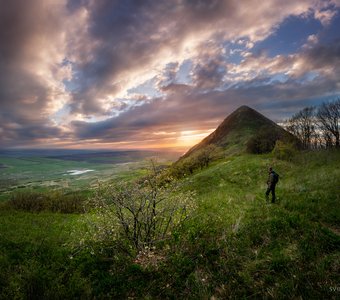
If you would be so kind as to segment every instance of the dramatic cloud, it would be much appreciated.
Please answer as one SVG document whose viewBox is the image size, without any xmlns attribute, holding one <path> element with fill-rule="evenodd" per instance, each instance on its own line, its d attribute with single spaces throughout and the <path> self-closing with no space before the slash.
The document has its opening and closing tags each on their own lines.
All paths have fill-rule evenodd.
<svg viewBox="0 0 340 300">
<path fill-rule="evenodd" d="M 314 104 L 339 94 L 340 38 L 338 31 L 340 21 L 338 0 L 267 1 L 205 0 L 173 0 L 167 1 L 135 0 L 60 0 L 0 1 L 0 146 L 66 146 L 85 145 L 128 148 L 189 145 L 193 136 L 200 137 L 214 128 L 234 109 L 243 104 L 248 104 L 279 120 L 305 105 Z M 300 27 L 292 31 L 290 25 L 294 22 Z"/>
<path fill-rule="evenodd" d="M 273 1 L 269 4 L 257 4 L 252 1 L 248 1 L 240 5 L 233 1 L 203 1 L 133 1 L 100 1 L 78 2 L 71 6 L 74 11 L 79 4 L 79 9 L 86 9 L 89 15 L 88 32 L 93 46 L 91 59 L 74 60 L 74 66 L 79 75 L 74 84 L 76 88 L 73 94 L 72 110 L 87 115 L 108 114 L 115 108 L 114 97 L 125 97 L 127 90 L 155 76 L 170 63 L 182 63 L 184 59 L 196 57 L 201 61 L 200 53 L 206 42 L 211 39 L 221 41 L 240 38 L 244 36 L 255 42 L 268 36 L 283 19 L 289 15 L 298 15 L 307 11 L 311 1 L 289 1 L 284 4 L 279 1 Z M 211 59 L 208 66 L 197 65 L 197 79 L 200 86 L 212 86 L 207 82 L 203 83 L 201 79 L 205 79 L 213 72 L 215 77 L 208 80 L 217 80 L 224 74 L 216 74 L 215 70 L 221 71 L 216 62 Z M 86 50 L 88 45 L 83 45 Z"/>
<path fill-rule="evenodd" d="M 64 8 L 62 1 L 34 1 L 23 1 L 1 1 L 0 18 L 0 101 L 1 105 L 0 116 L 1 137 L 3 142 L 18 143 L 22 140 L 39 139 L 54 136 L 60 134 L 60 128 L 55 128 L 50 116 L 67 102 L 69 97 L 62 82 L 65 79 L 70 78 L 70 71 L 68 67 L 62 64 L 65 54 L 65 37 L 62 30 L 64 21 L 61 16 Z"/>
</svg>

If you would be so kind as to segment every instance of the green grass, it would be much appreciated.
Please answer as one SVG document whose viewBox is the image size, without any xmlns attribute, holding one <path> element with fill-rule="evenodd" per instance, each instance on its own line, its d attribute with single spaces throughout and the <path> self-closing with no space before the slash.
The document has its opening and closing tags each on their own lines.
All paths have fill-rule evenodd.
<svg viewBox="0 0 340 300">
<path fill-rule="evenodd" d="M 258 156 L 250 155 L 243 155 L 215 165 L 189 179 L 188 186 L 198 191 L 199 206 L 197 218 L 189 225 L 185 234 L 187 241 L 188 257 L 199 259 L 201 262 L 193 265 L 190 274 L 195 278 L 184 297 L 207 298 L 213 295 L 217 298 L 240 298 L 247 297 L 290 298 L 294 297 L 313 298 L 335 297 L 334 292 L 330 292 L 330 287 L 337 286 L 339 279 L 340 238 L 336 231 L 340 224 L 340 215 L 339 202 L 340 154 L 331 153 L 306 153 L 296 157 L 292 163 L 275 160 L 269 155 Z M 279 200 L 277 204 L 266 204 L 264 194 L 267 168 L 272 165 L 281 176 L 277 189 Z"/>
<path fill-rule="evenodd" d="M 27 213 L 4 208 L 0 210 L 0 283 L 3 287 L 0 298 L 35 298 L 64 299 L 71 298 L 124 299 L 129 297 L 140 299 L 227 299 L 292 299 L 337 299 L 340 293 L 331 289 L 340 285 L 340 239 L 339 235 L 340 221 L 340 151 L 322 151 L 301 153 L 288 162 L 274 159 L 271 155 L 239 155 L 214 163 L 208 168 L 182 180 L 183 189 L 196 191 L 197 208 L 192 218 L 179 230 L 173 233 L 173 240 L 161 245 L 141 264 L 110 246 L 110 240 L 105 246 L 90 238 L 86 224 L 96 222 L 96 214 L 77 214 Z M 278 200 L 277 204 L 266 204 L 264 194 L 266 188 L 267 170 L 270 165 L 281 175 L 277 190 Z M 80 244 L 87 245 L 83 247 L 74 247 Z"/>
<path fill-rule="evenodd" d="M 0 299 L 43 299 L 72 298 L 78 296 L 87 296 L 89 285 L 86 278 L 79 276 L 79 272 L 75 266 L 72 266 L 72 262 L 69 257 L 71 249 L 66 246 L 70 243 L 71 233 L 76 229 L 80 235 L 82 230 L 77 224 L 79 215 L 42 213 L 38 214 L 19 212 L 12 210 L 1 210 L 0 235 L 0 263 L 1 267 L 0 280 Z"/>
</svg>

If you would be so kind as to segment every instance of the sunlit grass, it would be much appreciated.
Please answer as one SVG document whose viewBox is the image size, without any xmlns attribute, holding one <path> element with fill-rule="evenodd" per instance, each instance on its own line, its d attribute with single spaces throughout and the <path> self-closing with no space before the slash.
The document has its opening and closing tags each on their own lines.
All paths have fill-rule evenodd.
<svg viewBox="0 0 340 300">
<path fill-rule="evenodd" d="M 339 236 L 340 216 L 339 201 L 340 151 L 300 153 L 289 161 L 278 160 L 269 155 L 240 155 L 218 161 L 202 171 L 196 170 L 194 174 L 181 180 L 182 189 L 195 191 L 197 207 L 193 216 L 181 229 L 173 233 L 173 240 L 159 245 L 149 258 L 157 263 L 143 263 L 111 247 L 112 242 L 91 240 L 88 223 L 102 222 L 94 212 L 84 215 L 41 213 L 28 213 L 5 209 L 0 210 L 1 283 L 5 288 L 0 296 L 10 298 L 23 296 L 34 292 L 41 296 L 97 298 L 125 298 L 129 297 L 154 299 L 177 298 L 202 299 L 276 298 L 331 299 L 337 296 L 331 288 L 337 285 L 340 280 L 340 240 Z M 281 175 L 277 190 L 278 200 L 276 204 L 266 204 L 264 194 L 266 188 L 267 170 L 270 165 Z"/>
</svg>

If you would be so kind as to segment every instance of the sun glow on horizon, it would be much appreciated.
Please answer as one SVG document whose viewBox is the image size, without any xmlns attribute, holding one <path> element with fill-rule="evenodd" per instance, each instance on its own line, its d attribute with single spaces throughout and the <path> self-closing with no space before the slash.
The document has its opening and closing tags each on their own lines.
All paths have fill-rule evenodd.
<svg viewBox="0 0 340 300">
<path fill-rule="evenodd" d="M 75 142 L 71 140 L 62 140 L 57 138 L 52 141 L 47 139 L 41 139 L 38 147 L 34 147 L 34 145 L 28 145 L 28 148 L 55 149 L 61 148 L 64 149 L 87 149 L 110 150 L 159 150 L 179 152 L 185 152 L 209 135 L 209 134 L 215 130 L 213 128 L 206 130 L 185 130 L 177 132 L 174 131 L 170 132 L 161 131 L 157 132 L 153 132 L 154 138 L 142 140 L 122 141 L 111 141 L 103 142 L 103 140 L 97 139 L 83 139 L 85 140 Z"/>
<path fill-rule="evenodd" d="M 210 129 L 206 130 L 191 130 L 181 131 L 180 135 L 177 140 L 178 146 L 181 147 L 191 147 L 198 143 L 212 132 L 215 130 L 213 129 Z"/>
</svg>

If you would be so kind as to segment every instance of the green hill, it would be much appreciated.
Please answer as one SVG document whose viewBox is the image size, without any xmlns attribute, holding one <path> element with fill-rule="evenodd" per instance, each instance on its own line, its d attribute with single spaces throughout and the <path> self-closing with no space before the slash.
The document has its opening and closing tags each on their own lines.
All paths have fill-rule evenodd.
<svg viewBox="0 0 340 300">
<path fill-rule="evenodd" d="M 182 159 L 190 156 L 196 152 L 210 145 L 218 146 L 224 149 L 227 154 L 230 154 L 244 152 L 248 141 L 257 134 L 261 132 L 265 133 L 269 133 L 267 138 L 271 138 L 274 134 L 274 139 L 291 140 L 297 140 L 292 135 L 274 122 L 248 106 L 241 106 L 227 117 L 217 128 L 215 131 L 205 138 L 199 143 L 190 149 L 182 157 Z"/>
</svg>

